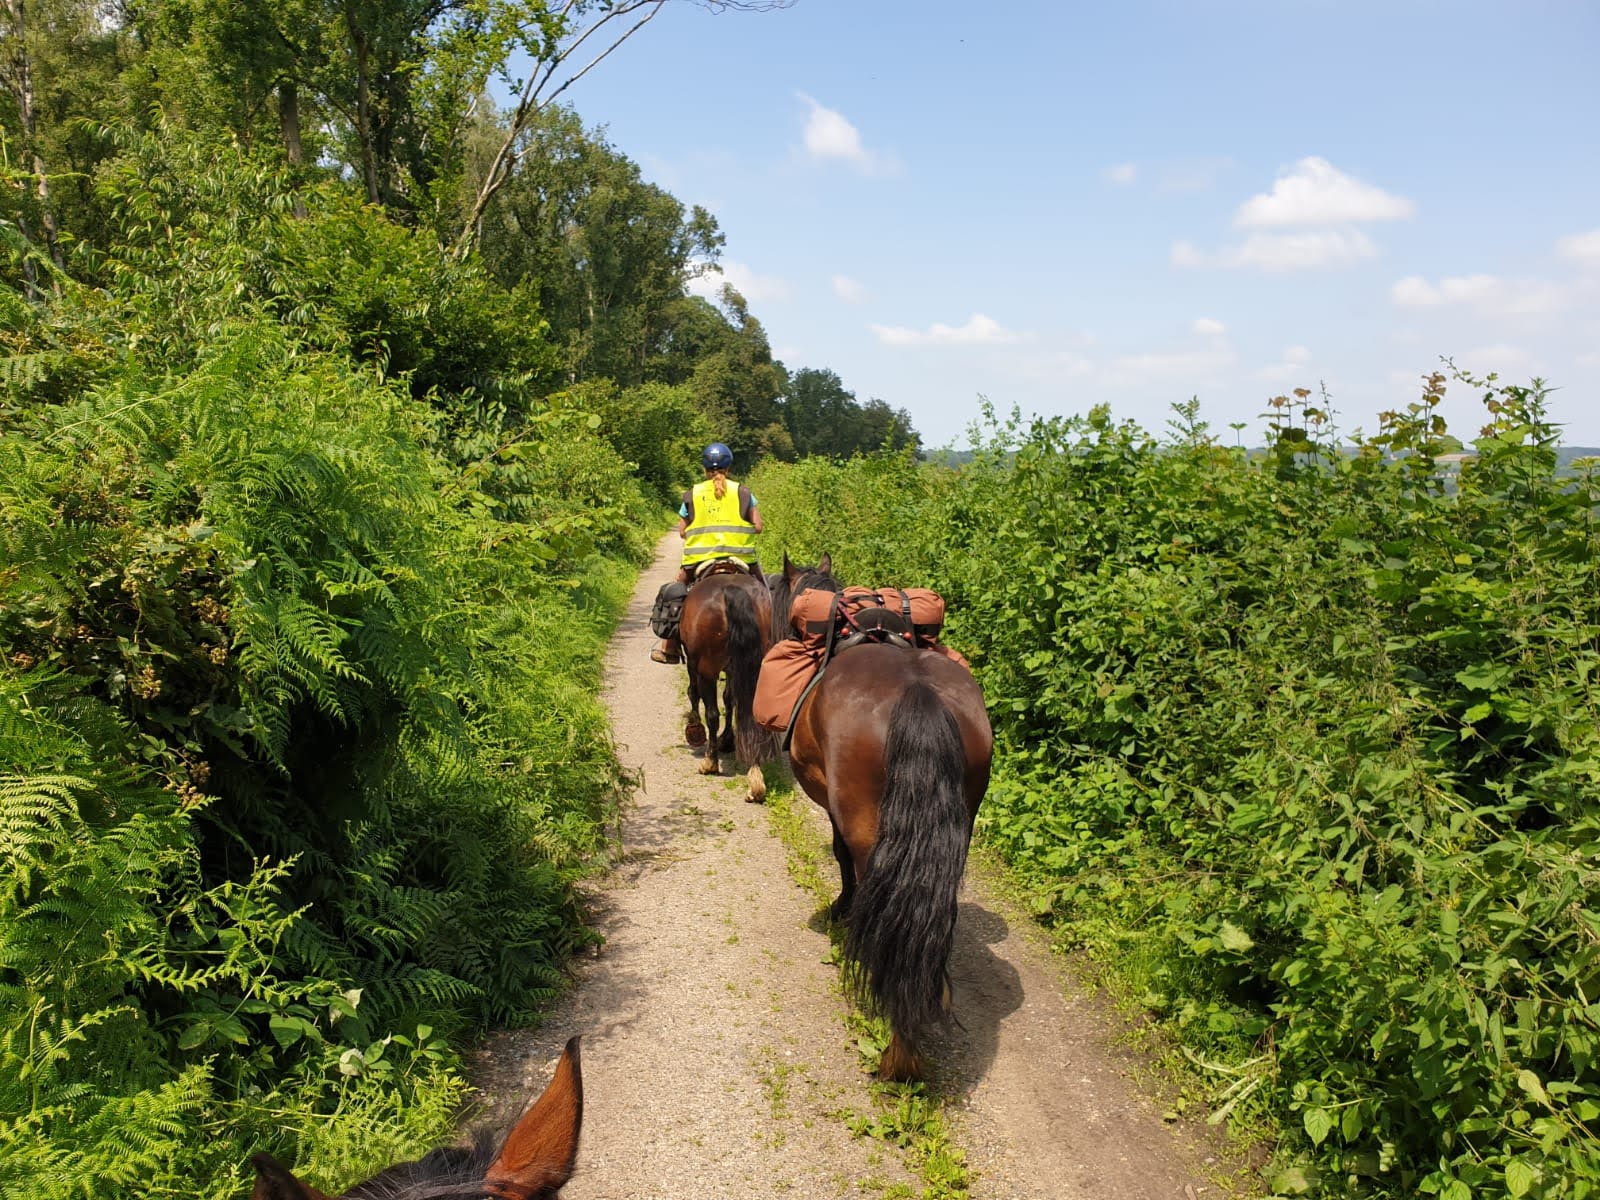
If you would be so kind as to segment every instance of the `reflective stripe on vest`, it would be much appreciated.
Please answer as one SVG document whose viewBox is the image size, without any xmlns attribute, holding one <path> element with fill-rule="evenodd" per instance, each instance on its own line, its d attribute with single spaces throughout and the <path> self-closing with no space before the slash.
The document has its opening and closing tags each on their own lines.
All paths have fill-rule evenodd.
<svg viewBox="0 0 1600 1200">
<path fill-rule="evenodd" d="M 743 519 L 740 513 L 740 485 L 732 479 L 726 481 L 725 495 L 720 500 L 715 497 L 714 480 L 708 479 L 695 485 L 692 491 L 692 519 L 687 528 L 682 563 L 687 566 L 717 558 L 730 557 L 749 562 L 756 558 L 754 525 Z"/>
</svg>

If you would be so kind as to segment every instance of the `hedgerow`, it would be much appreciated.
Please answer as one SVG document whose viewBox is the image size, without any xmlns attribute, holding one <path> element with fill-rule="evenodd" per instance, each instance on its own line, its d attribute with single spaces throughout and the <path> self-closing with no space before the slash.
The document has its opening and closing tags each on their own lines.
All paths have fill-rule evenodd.
<svg viewBox="0 0 1600 1200">
<path fill-rule="evenodd" d="M 597 691 L 599 657 L 645 551 L 657 506 L 585 413 L 542 402 L 529 387 L 442 386 L 449 344 L 469 347 L 515 316 L 516 297 L 472 285 L 467 267 L 425 271 L 407 232 L 377 229 L 406 319 L 431 329 L 408 369 L 333 331 L 360 323 L 340 298 L 373 286 L 347 274 L 344 242 L 269 228 L 294 220 L 267 176 L 221 160 L 200 167 L 179 153 L 141 194 L 123 196 L 128 238 L 100 262 L 103 291 L 64 281 L 59 301 L 7 307 L 0 335 L 14 354 L 0 396 L 0 922 L 0 1195 L 50 1200 L 109 1186 L 143 1194 L 230 1196 L 247 1187 L 249 1154 L 269 1149 L 331 1191 L 445 1138 L 466 1090 L 455 1046 L 485 1024 L 533 1021 L 560 986 L 565 958 L 589 941 L 569 885 L 599 848 L 621 779 Z M 416 297 L 452 288 L 468 297 L 432 311 Z M 358 238 L 359 213 L 329 218 Z M 296 269 L 275 271 L 288 246 Z"/>
<path fill-rule="evenodd" d="M 1105 415 L 987 426 L 972 465 L 917 481 L 883 463 L 767 468 L 752 480 L 771 528 L 803 558 L 828 548 L 843 579 L 882 575 L 940 588 L 952 603 L 951 640 L 974 659 L 1000 739 L 999 769 L 980 816 L 980 833 L 1031 887 L 1042 919 L 1120 976 L 1216 1079 L 1214 1111 L 1281 1133 L 1268 1185 L 1280 1194 L 1586 1197 L 1600 1190 L 1600 863 L 1595 672 L 1600 665 L 1600 587 L 1593 473 L 1560 474 L 1541 390 L 1480 381 L 1489 423 L 1459 467 L 1436 410 L 1445 380 L 1434 377 L 1419 402 L 1352 447 L 1318 434 L 1322 413 L 1289 399 L 1266 454 L 1219 447 L 1187 405 L 1165 442 Z M 849 495 L 848 517 L 820 498 Z"/>
</svg>

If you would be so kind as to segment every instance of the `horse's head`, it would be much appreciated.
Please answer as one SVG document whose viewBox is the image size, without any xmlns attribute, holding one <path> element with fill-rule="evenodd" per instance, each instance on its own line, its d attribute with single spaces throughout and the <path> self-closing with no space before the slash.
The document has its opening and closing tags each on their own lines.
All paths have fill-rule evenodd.
<svg viewBox="0 0 1600 1200">
<path fill-rule="evenodd" d="M 569 1040 L 551 1081 L 541 1098 L 524 1114 L 497 1148 L 493 1141 L 482 1141 L 475 1149 L 439 1149 L 417 1161 L 393 1166 L 344 1193 L 337 1200 L 419 1200 L 424 1197 L 458 1200 L 550 1200 L 572 1175 L 582 1118 L 582 1088 L 578 1037 Z M 252 1158 L 257 1174 L 252 1200 L 328 1200 L 325 1194 L 300 1181 L 272 1157 L 263 1153 Z"/>
<path fill-rule="evenodd" d="M 815 566 L 806 566 L 793 563 L 785 551 L 781 574 L 771 577 L 772 597 L 772 635 L 774 642 L 795 636 L 789 625 L 793 600 L 800 592 L 815 588 L 836 592 L 842 591 L 842 586 L 832 575 L 831 555 L 825 551 Z"/>
</svg>

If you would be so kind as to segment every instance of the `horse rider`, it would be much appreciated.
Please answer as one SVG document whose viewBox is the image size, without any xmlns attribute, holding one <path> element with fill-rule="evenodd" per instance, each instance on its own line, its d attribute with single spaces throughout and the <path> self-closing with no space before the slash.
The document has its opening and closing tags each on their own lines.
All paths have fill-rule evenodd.
<svg viewBox="0 0 1600 1200">
<path fill-rule="evenodd" d="M 733 559 L 743 564 L 757 581 L 764 580 L 753 539 L 764 527 L 755 499 L 748 488 L 727 476 L 734 460 L 730 448 L 721 442 L 712 442 L 701 454 L 706 478 L 684 493 L 676 533 L 685 543 L 676 582 L 688 586 L 699 566 L 720 559 Z M 676 663 L 681 660 L 679 638 L 665 638 L 650 652 L 653 662 Z"/>
</svg>

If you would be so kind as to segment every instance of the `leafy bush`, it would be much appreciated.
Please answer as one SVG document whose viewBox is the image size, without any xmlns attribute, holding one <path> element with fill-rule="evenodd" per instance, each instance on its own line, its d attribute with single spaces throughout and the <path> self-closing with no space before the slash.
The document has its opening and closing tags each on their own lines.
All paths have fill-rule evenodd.
<svg viewBox="0 0 1600 1200">
<path fill-rule="evenodd" d="M 8 1140 L 7 1195 L 76 1195 L 83 1179 L 233 1195 L 250 1146 L 273 1148 L 342 1180 L 440 1137 L 463 1087 L 446 1037 L 495 1021 L 531 1021 L 551 998 L 565 957 L 586 941 L 568 884 L 597 846 L 620 777 L 596 693 L 599 651 L 626 596 L 646 501 L 608 445 L 566 416 L 535 423 L 519 440 L 526 480 L 498 458 L 465 475 L 432 449 L 448 443 L 439 413 L 344 357 L 304 346 L 268 321 L 234 320 L 168 372 L 132 355 L 87 393 L 49 403 L 14 393 L 0 409 L 0 760 L 0 827 L 8 841 L 0 1002 L 0 1133 Z M 540 492 L 527 520 L 500 519 L 525 486 Z"/>
<path fill-rule="evenodd" d="M 1318 444 L 1317 415 L 1291 399 L 1266 455 L 1217 447 L 1189 411 L 1168 445 L 1106 416 L 991 426 L 975 462 L 929 504 L 914 487 L 902 511 L 883 493 L 867 521 L 816 517 L 818 497 L 842 494 L 863 468 L 806 464 L 759 483 L 770 527 L 826 539 L 844 578 L 883 561 L 885 530 L 925 529 L 920 578 L 952 599 L 954 641 L 974 657 L 1001 740 L 1000 768 L 979 820 L 982 834 L 1032 886 L 1043 918 L 1125 978 L 1218 1077 L 1217 1110 L 1274 1119 L 1284 1131 L 1271 1185 L 1284 1194 L 1583 1197 L 1600 1188 L 1600 892 L 1595 673 L 1600 628 L 1594 476 L 1559 477 L 1541 390 L 1480 383 L 1491 422 L 1455 474 L 1439 463 L 1451 445 L 1435 412 L 1444 381 L 1435 377 L 1420 401 L 1352 450 Z"/>
</svg>

